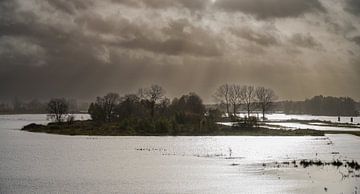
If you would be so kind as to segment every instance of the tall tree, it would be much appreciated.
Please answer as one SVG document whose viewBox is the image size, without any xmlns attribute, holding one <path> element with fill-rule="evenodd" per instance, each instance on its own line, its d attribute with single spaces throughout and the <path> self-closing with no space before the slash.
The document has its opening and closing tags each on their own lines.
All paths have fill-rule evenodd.
<svg viewBox="0 0 360 194">
<path fill-rule="evenodd" d="M 246 107 L 248 117 L 250 117 L 251 111 L 253 110 L 255 102 L 255 90 L 254 86 L 252 86 L 246 85 L 241 88 L 241 92 L 240 94 L 241 98 L 243 101 Z"/>
<path fill-rule="evenodd" d="M 217 100 L 221 102 L 219 103 L 224 103 L 226 107 L 226 111 L 228 115 L 229 116 L 230 116 L 230 112 L 229 108 L 230 104 L 230 96 L 231 86 L 228 84 L 224 84 L 220 86 L 219 86 L 216 91 L 214 96 L 216 99 Z"/>
<path fill-rule="evenodd" d="M 261 87 L 257 87 L 255 92 L 256 94 L 257 102 L 262 111 L 262 116 L 264 121 L 265 119 L 265 114 L 272 105 L 273 103 L 277 98 L 274 91 L 272 89 Z"/>
<path fill-rule="evenodd" d="M 155 105 L 161 101 L 163 99 L 166 92 L 165 91 L 161 86 L 154 84 L 156 85 L 153 85 L 149 88 L 142 89 L 138 90 L 143 92 L 142 93 L 138 95 L 143 95 L 146 99 L 150 101 L 151 111 L 151 117 L 154 117 L 155 111 Z"/>
<path fill-rule="evenodd" d="M 232 84 L 234 85 L 230 85 L 229 97 L 229 101 L 231 104 L 233 108 L 233 116 L 236 117 L 236 113 L 239 105 L 240 105 L 242 101 L 241 91 L 241 87 L 240 85 Z"/>
<path fill-rule="evenodd" d="M 119 95 L 116 93 L 107 93 L 109 94 L 105 95 L 103 99 L 104 99 L 103 103 L 104 103 L 103 105 L 105 113 L 105 118 L 107 122 L 111 122 L 113 118 L 113 113 L 114 109 L 117 104 L 119 100 Z"/>
</svg>

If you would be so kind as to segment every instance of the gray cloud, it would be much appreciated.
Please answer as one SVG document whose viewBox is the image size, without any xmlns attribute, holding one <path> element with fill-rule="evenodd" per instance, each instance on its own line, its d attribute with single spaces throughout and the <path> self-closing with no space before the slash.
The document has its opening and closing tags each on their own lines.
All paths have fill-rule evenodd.
<svg viewBox="0 0 360 194">
<path fill-rule="evenodd" d="M 250 28 L 242 28 L 238 29 L 234 28 L 230 28 L 230 32 L 237 36 L 255 43 L 259 44 L 263 46 L 272 46 L 280 44 L 280 41 L 274 32 L 269 29 L 261 29 L 261 31 L 256 31 Z"/>
<path fill-rule="evenodd" d="M 360 15 L 360 1 L 356 0 L 346 0 L 347 5 L 346 5 L 345 9 L 350 12 L 354 14 L 355 15 Z"/>
<path fill-rule="evenodd" d="M 220 0 L 216 2 L 215 6 L 225 11 L 237 12 L 241 12 L 253 15 L 260 19 L 276 18 L 291 17 L 297 17 L 305 13 L 317 11 L 324 11 L 324 8 L 318 0 L 259 0 Z"/>
<path fill-rule="evenodd" d="M 205 30 L 191 25 L 188 20 L 178 20 L 170 23 L 168 27 L 162 29 L 163 33 L 168 37 L 163 40 L 156 40 L 155 38 L 147 37 L 143 35 L 137 36 L 130 40 L 120 43 L 120 45 L 127 48 L 136 49 L 142 49 L 154 52 L 158 52 L 167 54 L 172 55 L 177 55 L 186 54 L 198 56 L 211 56 L 216 57 L 222 55 L 222 52 L 220 48 L 220 44 L 215 38 L 211 36 L 211 32 Z"/>
<path fill-rule="evenodd" d="M 352 39 L 359 47 L 360 45 L 360 36 L 355 36 L 357 37 L 353 37 Z"/>
<path fill-rule="evenodd" d="M 198 27 L 193 26 L 188 20 L 182 19 L 171 21 L 167 26 L 157 30 L 157 34 L 153 32 L 153 28 L 144 24 L 136 24 L 131 22 L 127 19 L 119 18 L 115 21 L 110 19 L 105 19 L 93 14 L 91 15 L 86 15 L 76 20 L 78 24 L 82 25 L 89 29 L 100 33 L 111 34 L 115 36 L 115 39 L 106 43 L 110 45 L 131 49 L 140 49 L 156 53 L 160 53 L 170 55 L 180 55 L 184 54 L 196 56 L 218 56 L 222 55 L 221 49 L 221 42 L 215 39 L 210 32 Z"/>
<path fill-rule="evenodd" d="M 78 10 L 86 9 L 92 5 L 93 5 L 93 2 L 90 0 L 86 1 L 80 0 L 73 0 L 69 1 L 65 0 L 47 0 L 48 3 L 56 9 L 64 12 L 69 14 L 73 14 Z"/>
<path fill-rule="evenodd" d="M 225 82 L 263 85 L 274 88 L 282 98 L 293 98 L 299 99 L 323 92 L 332 95 L 349 95 L 357 98 L 360 94 L 350 83 L 359 81 L 358 61 L 352 62 L 351 57 L 358 57 L 358 48 L 351 41 L 358 41 L 344 39 L 343 35 L 328 31 L 326 26 L 309 24 L 301 15 L 310 11 L 323 9 L 313 1 L 296 2 L 292 0 L 277 8 L 273 6 L 258 8 L 245 8 L 251 11 L 235 10 L 241 11 L 248 15 L 255 15 L 259 18 L 289 17 L 289 21 L 283 20 L 258 20 L 251 17 L 243 17 L 224 7 L 220 10 L 212 7 L 210 1 L 200 1 L 180 0 L 175 1 L 156 0 L 152 1 L 132 0 L 88 1 L 84 0 L 66 1 L 28 0 L 29 2 L 18 0 L 2 0 L 0 6 L 0 99 L 8 99 L 16 96 L 26 98 L 47 98 L 57 96 L 79 97 L 86 100 L 110 91 L 125 93 L 134 91 L 138 88 L 154 83 L 162 85 L 166 88 L 170 97 L 191 91 L 198 92 L 207 102 L 211 101 L 211 95 L 216 86 Z M 332 48 L 325 52 L 320 52 L 318 48 Z M 301 28 L 295 29 L 292 23 L 301 24 Z M 321 20 L 320 16 L 314 15 L 314 19 Z M 217 1 L 216 6 L 220 6 L 221 1 Z M 307 8 L 310 3 L 315 8 Z M 359 25 L 353 20 L 354 26 Z"/>
<path fill-rule="evenodd" d="M 200 10 L 206 8 L 206 6 L 211 2 L 208 0 L 112 0 L 112 2 L 119 3 L 127 6 L 134 7 L 146 7 L 160 9 L 172 7 L 183 7 L 192 10 Z"/>
<path fill-rule="evenodd" d="M 321 43 L 315 40 L 315 38 L 309 34 L 303 34 L 297 33 L 293 35 L 292 35 L 289 40 L 294 46 L 302 47 L 307 48 L 321 48 Z"/>
</svg>

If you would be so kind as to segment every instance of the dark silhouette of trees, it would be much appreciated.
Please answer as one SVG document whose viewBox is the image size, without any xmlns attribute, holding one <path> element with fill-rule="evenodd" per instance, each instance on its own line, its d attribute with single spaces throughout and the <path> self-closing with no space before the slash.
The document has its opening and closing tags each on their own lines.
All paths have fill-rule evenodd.
<svg viewBox="0 0 360 194">
<path fill-rule="evenodd" d="M 179 99 L 175 98 L 172 102 L 170 108 L 173 113 L 176 123 L 184 125 L 191 130 L 200 132 L 203 128 L 203 123 L 205 116 L 205 107 L 201 99 L 197 94 L 193 93 L 190 93 L 186 95 L 182 95 Z"/>
<path fill-rule="evenodd" d="M 155 105 L 160 102 L 163 98 L 166 92 L 165 91 L 161 86 L 157 85 L 153 85 L 148 88 L 142 89 L 139 90 L 139 95 L 144 98 L 150 102 L 151 113 L 151 117 L 154 117 L 155 113 Z"/>
<path fill-rule="evenodd" d="M 262 112 L 263 121 L 265 118 L 265 114 L 268 109 L 271 108 L 271 107 L 273 103 L 277 98 L 274 91 L 271 89 L 263 87 L 257 87 L 255 92 L 257 101 L 257 103 Z"/>
<path fill-rule="evenodd" d="M 49 102 L 43 102 L 37 99 L 23 100 L 19 98 L 16 97 L 9 102 L 0 102 L 0 113 L 3 114 L 40 114 L 47 113 L 47 103 Z"/>
<path fill-rule="evenodd" d="M 118 126 L 119 130 L 132 131 L 139 134 L 173 134 L 194 132 L 195 133 L 202 133 L 204 129 L 214 131 L 217 129 L 216 121 L 218 112 L 209 112 L 209 114 L 205 114 L 206 110 L 201 98 L 196 93 L 191 93 L 183 95 L 179 98 L 174 98 L 172 101 L 164 96 L 165 90 L 154 84 L 152 87 L 145 89 L 140 89 L 138 95 L 132 94 L 128 94 L 121 97 L 112 93 L 109 94 L 103 97 L 97 97 L 96 101 L 89 106 L 89 113 L 93 121 L 100 122 L 104 125 L 110 124 L 113 126 Z"/>
<path fill-rule="evenodd" d="M 305 101 L 287 101 L 283 102 L 284 112 L 287 114 L 309 114 L 313 115 L 336 116 L 356 116 L 356 102 L 352 99 L 348 97 L 333 97 L 329 96 L 325 97 L 321 95 L 315 96 L 310 99 L 306 99 Z"/>
<path fill-rule="evenodd" d="M 246 108 L 248 117 L 250 117 L 250 115 L 252 111 L 255 107 L 255 87 L 253 86 L 246 85 L 241 88 L 241 99 L 243 99 L 243 103 L 244 103 Z"/>
<path fill-rule="evenodd" d="M 116 106 L 114 111 L 116 115 L 118 118 L 133 117 L 142 117 L 146 115 L 146 110 L 141 103 L 140 97 L 139 97 L 135 94 L 128 94 L 123 97 L 120 98 L 120 103 Z"/>
<path fill-rule="evenodd" d="M 231 103 L 233 110 L 233 116 L 236 117 L 236 113 L 238 108 L 242 102 L 243 100 L 241 93 L 242 91 L 242 87 L 240 85 L 232 84 L 231 86 L 230 84 L 229 101 Z"/>
<path fill-rule="evenodd" d="M 197 94 L 193 93 L 190 93 L 186 95 L 182 95 L 179 99 L 174 99 L 171 106 L 172 106 L 173 110 L 177 111 L 181 111 L 185 113 L 185 114 L 202 116 L 205 112 L 205 107 L 203 104 L 201 99 Z"/>
<path fill-rule="evenodd" d="M 105 118 L 107 122 L 111 122 L 114 118 L 113 114 L 115 106 L 116 106 L 119 100 L 119 95 L 116 93 L 109 93 L 103 97 L 103 106 L 105 113 Z"/>
<path fill-rule="evenodd" d="M 217 100 L 227 105 L 226 107 L 226 111 L 229 115 L 229 107 L 231 106 L 233 110 L 233 117 L 235 120 L 237 116 L 236 114 L 238 109 L 243 105 L 243 106 L 247 112 L 247 117 L 250 117 L 251 112 L 257 108 L 261 109 L 263 114 L 263 118 L 265 118 L 265 113 L 271 106 L 271 105 L 276 98 L 274 91 L 270 89 L 262 87 L 255 87 L 251 85 L 247 85 L 241 86 L 238 84 L 224 84 L 219 87 L 215 92 L 215 96 Z"/>
<path fill-rule="evenodd" d="M 221 103 L 225 104 L 226 108 L 226 112 L 230 117 L 230 107 L 229 109 L 230 103 L 230 96 L 231 86 L 228 84 L 224 84 L 220 86 L 219 86 L 216 91 L 214 95 L 215 99 Z"/>
<path fill-rule="evenodd" d="M 47 107 L 50 118 L 51 118 L 56 122 L 63 122 L 65 119 L 68 113 L 68 109 L 69 107 L 67 101 L 63 98 L 55 98 L 50 100 Z"/>
<path fill-rule="evenodd" d="M 88 111 L 91 116 L 93 120 L 105 122 L 110 122 L 114 120 L 115 118 L 114 110 L 119 100 L 119 95 L 115 93 L 109 93 L 103 97 L 97 97 L 96 102 L 92 103 L 91 104 Z"/>
</svg>

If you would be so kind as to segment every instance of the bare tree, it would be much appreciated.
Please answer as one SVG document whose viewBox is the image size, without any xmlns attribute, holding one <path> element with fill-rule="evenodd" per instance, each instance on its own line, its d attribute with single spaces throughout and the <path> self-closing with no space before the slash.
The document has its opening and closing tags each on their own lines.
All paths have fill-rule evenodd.
<svg viewBox="0 0 360 194">
<path fill-rule="evenodd" d="M 232 84 L 234 85 L 230 85 L 229 97 L 229 101 L 231 104 L 233 108 L 233 116 L 236 117 L 236 113 L 239 105 L 240 105 L 242 101 L 241 91 L 241 87 L 240 85 Z"/>
<path fill-rule="evenodd" d="M 219 86 L 216 91 L 214 96 L 216 99 L 217 100 L 226 105 L 226 109 L 228 116 L 230 116 L 230 112 L 229 108 L 230 104 L 230 91 L 231 86 L 228 84 L 224 84 L 220 86 Z"/>
<path fill-rule="evenodd" d="M 265 117 L 265 114 L 272 105 L 273 103 L 277 98 L 274 91 L 272 89 L 261 87 L 257 87 L 255 93 L 256 93 L 256 97 L 258 102 L 257 102 L 262 111 L 263 119 L 264 121 Z"/>
<path fill-rule="evenodd" d="M 49 117 L 53 119 L 56 122 L 63 122 L 68 113 L 69 106 L 68 105 L 67 101 L 63 98 L 53 98 L 55 99 L 51 99 L 48 104 L 47 107 L 49 113 Z"/>
<path fill-rule="evenodd" d="M 241 98 L 243 101 L 246 107 L 247 113 L 249 118 L 250 116 L 250 114 L 254 107 L 255 101 L 255 90 L 254 86 L 250 86 L 246 85 L 241 88 L 241 92 L 240 94 Z"/>
<path fill-rule="evenodd" d="M 139 93 L 139 96 L 143 96 L 150 101 L 151 109 L 151 116 L 153 117 L 155 113 L 155 105 L 161 101 L 164 97 L 165 93 L 165 91 L 161 86 L 154 84 L 156 85 L 152 85 L 150 88 L 140 89 L 139 92 L 141 91 L 143 93 Z"/>
<path fill-rule="evenodd" d="M 107 122 L 111 122 L 113 118 L 113 112 L 116 105 L 119 101 L 120 97 L 119 98 L 119 94 L 115 93 L 109 93 L 103 97 L 103 106 L 105 114 L 105 119 Z"/>
</svg>

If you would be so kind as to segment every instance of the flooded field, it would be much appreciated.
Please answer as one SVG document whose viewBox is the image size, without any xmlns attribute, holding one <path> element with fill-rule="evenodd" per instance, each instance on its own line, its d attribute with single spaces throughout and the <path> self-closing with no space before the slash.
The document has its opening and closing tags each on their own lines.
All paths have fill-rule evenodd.
<svg viewBox="0 0 360 194">
<path fill-rule="evenodd" d="M 310 129 L 324 131 L 360 131 L 360 126 L 348 127 L 338 127 L 328 126 L 324 126 L 319 123 L 313 123 L 305 124 L 293 122 L 272 122 L 269 124 L 276 126 L 278 126 L 290 129 Z"/>
<path fill-rule="evenodd" d="M 13 115 L 11 116 L 0 116 L 0 193 L 45 193 L 49 192 L 66 193 L 327 193 L 350 193 L 359 192 L 360 178 L 358 169 L 350 173 L 348 168 L 329 166 L 310 166 L 306 168 L 289 165 L 275 165 L 304 159 L 330 162 L 335 160 L 348 161 L 360 161 L 360 138 L 352 135 L 327 135 L 323 137 L 96 137 L 52 135 L 26 132 L 18 130 L 24 125 L 32 122 L 47 123 L 45 115 Z M 86 118 L 80 115 L 76 118 Z"/>
<path fill-rule="evenodd" d="M 267 126 L 262 126 L 267 128 L 276 129 L 310 129 L 324 131 L 360 131 L 360 116 L 355 117 L 340 117 L 340 121 L 338 121 L 338 117 L 334 116 L 324 116 L 302 115 L 297 115 L 275 114 L 266 114 L 267 122 Z M 228 122 L 220 122 L 221 125 L 231 126 L 234 123 Z M 245 114 L 239 114 L 240 117 L 245 117 Z M 338 124 L 340 125 L 343 124 L 348 126 L 334 126 Z M 319 122 L 309 122 L 314 120 Z M 331 122 L 333 126 L 328 123 L 325 122 Z M 300 123 L 304 121 L 307 123 Z M 257 115 L 252 115 L 255 116 L 261 116 Z M 351 118 L 353 119 L 351 123 Z"/>
<path fill-rule="evenodd" d="M 360 124 L 360 117 L 358 116 L 356 117 L 340 116 L 340 121 L 338 121 L 338 117 L 336 116 L 322 116 L 304 115 L 295 115 L 277 114 L 269 114 L 265 116 L 271 121 L 281 121 L 294 119 L 297 120 L 311 120 L 328 121 L 336 123 L 345 123 Z M 353 118 L 353 122 L 351 122 L 351 118 Z"/>
</svg>

